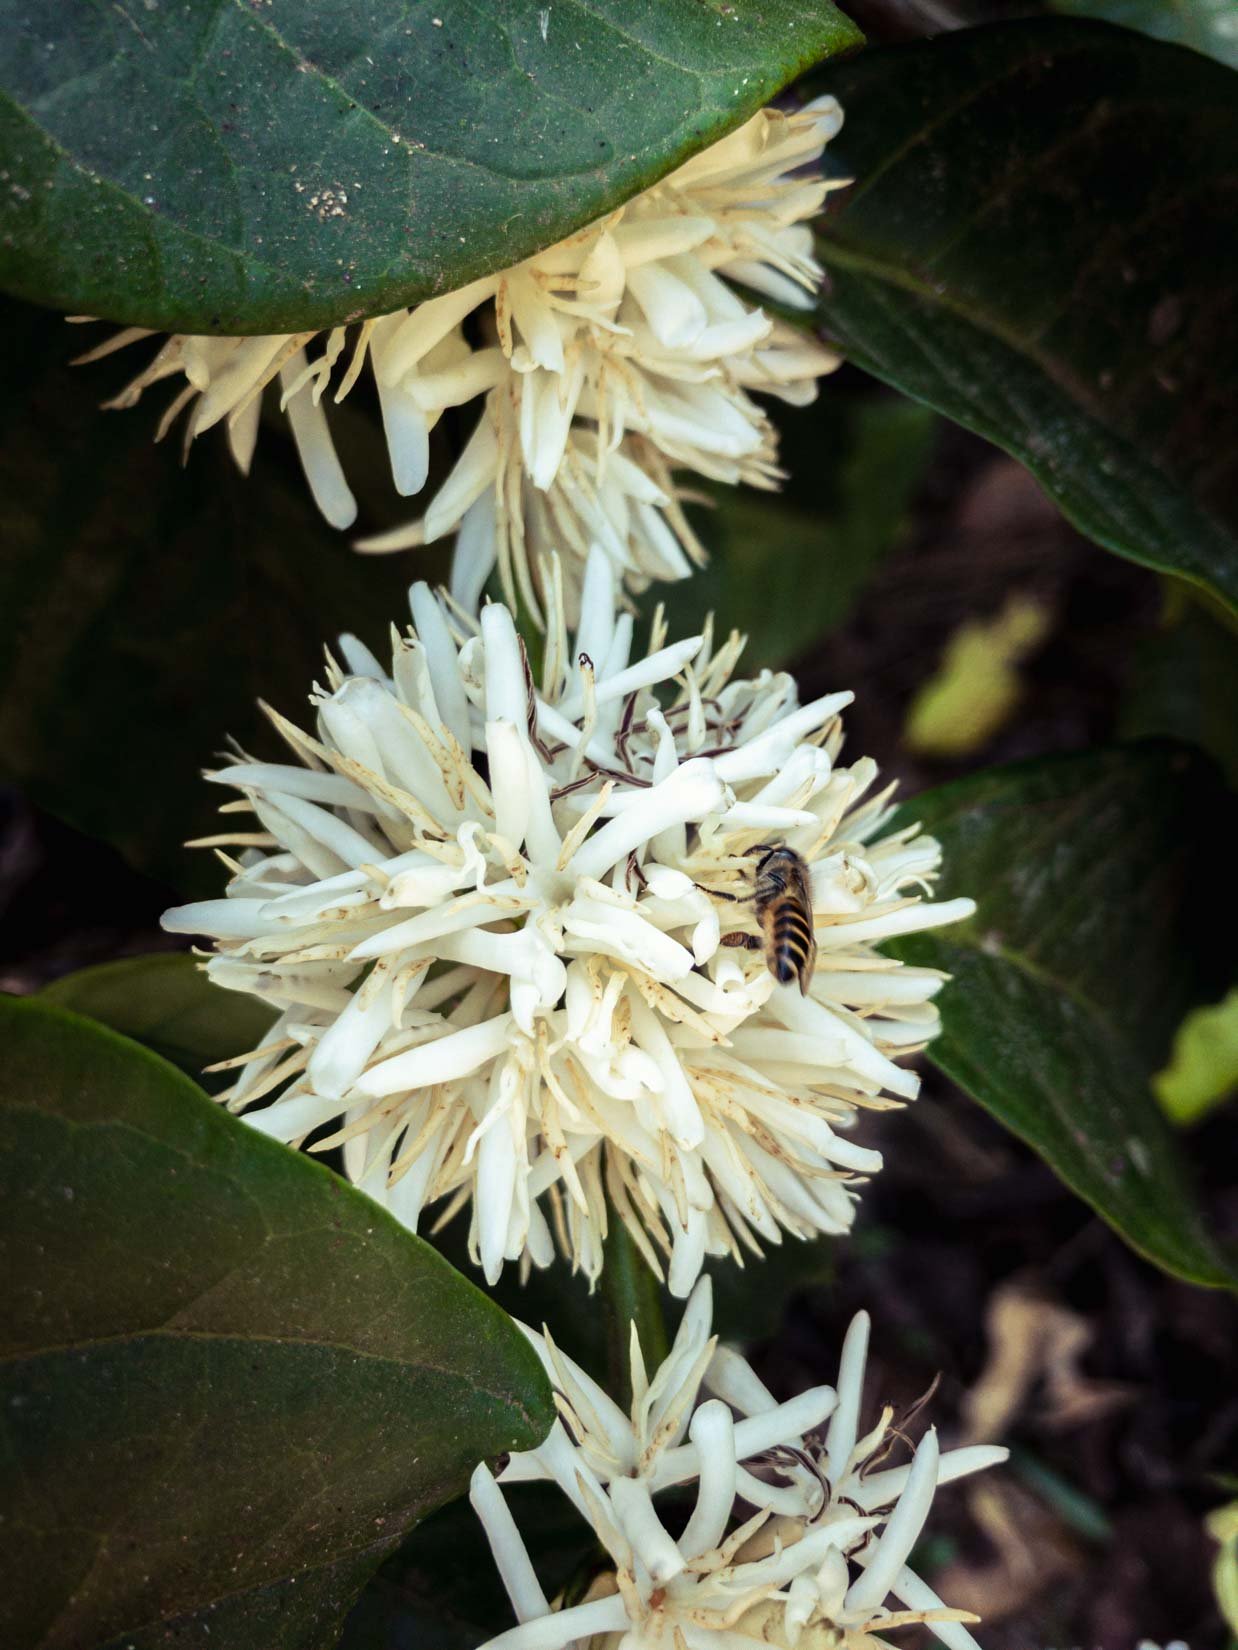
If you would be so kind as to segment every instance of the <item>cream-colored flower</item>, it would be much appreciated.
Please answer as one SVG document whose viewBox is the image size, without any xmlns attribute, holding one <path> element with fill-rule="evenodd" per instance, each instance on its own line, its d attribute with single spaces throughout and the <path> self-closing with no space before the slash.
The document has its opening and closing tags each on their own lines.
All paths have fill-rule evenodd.
<svg viewBox="0 0 1238 1650">
<path fill-rule="evenodd" d="M 247 472 L 257 439 L 262 390 L 276 379 L 314 498 L 333 526 L 350 527 L 357 509 L 331 440 L 323 396 L 347 396 L 367 363 L 376 384 L 395 486 L 406 497 L 422 491 L 428 475 L 430 433 L 446 409 L 483 396 L 483 413 L 454 468 L 418 523 L 361 543 L 368 550 L 404 548 L 459 532 L 452 592 L 470 611 L 495 565 L 509 606 L 519 597 L 538 619 L 544 594 L 535 588 L 542 553 L 565 550 L 568 615 L 575 616 L 583 558 L 591 542 L 600 543 L 631 590 L 685 575 L 704 556 L 681 511 L 673 470 L 769 489 L 779 482 L 775 431 L 753 395 L 771 395 L 799 405 L 814 398 L 817 378 L 838 360 L 813 338 L 751 306 L 745 289 L 790 307 L 809 308 L 822 278 L 808 225 L 832 185 L 813 167 L 843 118 L 833 98 L 795 113 L 768 109 L 599 222 L 518 265 L 412 308 L 361 324 L 349 349 L 346 330 L 246 338 L 174 336 L 110 406 L 130 407 L 152 383 L 167 378 L 186 380 L 159 423 L 160 436 L 187 406 L 186 442 L 223 421 L 238 465 Z M 80 359 L 89 361 L 149 334 L 132 327 Z"/>
<path fill-rule="evenodd" d="M 710 1255 L 850 1228 L 861 1178 L 880 1167 L 880 1155 L 849 1137 L 858 1107 L 886 1108 L 916 1095 L 918 1079 L 896 1061 L 937 1033 L 939 973 L 882 957 L 878 941 L 970 916 L 971 901 L 922 902 L 939 864 L 939 846 L 910 827 L 883 835 L 889 807 L 871 760 L 840 766 L 842 691 L 800 706 L 788 675 L 733 679 L 742 638 L 667 640 L 658 623 L 646 654 L 633 653 L 633 616 L 616 616 L 613 563 L 595 549 L 587 565 L 580 624 L 569 650 L 561 600 L 553 600 L 540 690 L 536 689 L 508 609 L 487 604 L 478 624 L 414 586 L 415 634 L 395 639 L 390 673 L 352 639 L 314 696 L 314 735 L 273 717 L 301 766 L 237 759 L 209 777 L 240 791 L 260 830 L 213 840 L 240 849 L 226 897 L 169 911 L 165 927 L 215 939 L 209 977 L 271 1003 L 280 1019 L 240 1072 L 229 1101 L 255 1126 L 289 1143 L 342 1144 L 349 1176 L 415 1229 L 427 1204 L 471 1205 L 471 1251 L 493 1281 L 506 1261 L 550 1262 L 554 1239 L 593 1280 L 600 1273 L 608 1198 L 651 1262 L 683 1296 Z M 724 928 L 753 931 L 751 850 L 773 836 L 810 863 L 819 960 L 807 996 L 776 984 L 761 953 L 722 945 Z"/>
<path fill-rule="evenodd" d="M 551 1380 L 561 1417 L 538 1450 L 510 1457 L 497 1482 L 483 1464 L 474 1473 L 470 1494 L 520 1624 L 481 1650 L 562 1650 L 574 1643 L 596 1650 L 673 1650 L 741 1650 L 758 1643 L 790 1650 L 871 1650 L 887 1641 L 873 1636 L 905 1625 L 926 1624 L 949 1650 L 977 1650 L 965 1624 L 976 1617 L 948 1608 L 906 1563 L 925 1525 L 937 1485 L 1003 1462 L 1006 1449 L 981 1445 L 940 1453 L 934 1431 L 928 1431 L 906 1466 L 880 1467 L 897 1435 L 891 1408 L 859 1437 L 869 1325 L 867 1313 L 857 1315 L 844 1341 L 836 1386 L 822 1385 L 779 1405 L 744 1359 L 711 1338 L 711 1287 L 706 1276 L 694 1288 L 668 1359 L 649 1380 L 635 1330 L 631 1350 L 633 1401 L 628 1415 L 544 1334 L 525 1329 Z M 591 1527 L 611 1562 L 580 1603 L 551 1608 L 499 1485 L 534 1479 L 554 1480 Z M 654 1501 L 661 1492 L 676 1486 L 695 1486 L 694 1506 L 680 1533 L 672 1534 Z"/>
</svg>

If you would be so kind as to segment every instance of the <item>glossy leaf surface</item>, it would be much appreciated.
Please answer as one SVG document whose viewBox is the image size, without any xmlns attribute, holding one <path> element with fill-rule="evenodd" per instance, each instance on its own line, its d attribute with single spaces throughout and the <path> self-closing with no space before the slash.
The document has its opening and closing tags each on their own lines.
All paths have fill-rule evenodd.
<svg viewBox="0 0 1238 1650">
<path fill-rule="evenodd" d="M 943 895 L 971 894 L 979 905 L 977 918 L 937 935 L 916 936 L 890 948 L 908 961 L 943 968 L 954 976 L 941 997 L 944 1028 L 928 1057 L 1045 1158 L 1063 1180 L 1141 1253 L 1173 1273 L 1200 1283 L 1235 1286 L 1238 1272 L 1210 1233 L 1192 1190 L 1181 1147 L 1150 1089 L 1184 1009 L 1215 991 L 1215 970 L 1227 961 L 1217 937 L 1212 872 L 1234 820 L 1215 772 L 1181 747 L 1149 743 L 996 768 L 923 795 L 899 811 L 900 823 L 916 819 L 944 845 Z"/>
<path fill-rule="evenodd" d="M 467 0 L 368 0 L 364 5 L 322 5 L 316 0 L 201 0 L 128 9 L 67 0 L 46 8 L 8 0 L 0 5 L 0 165 L 4 170 L 0 280 L 13 293 L 63 309 L 184 332 L 291 332 L 389 312 L 519 260 L 611 209 L 753 113 L 803 68 L 861 38 L 827 0 L 773 0 L 739 6 L 694 0 L 557 0 L 553 7 L 508 0 L 478 6 Z"/>
<path fill-rule="evenodd" d="M 551 1422 L 550 1394 L 533 1353 L 506 1318 L 430 1249 L 326 1170 L 229 1117 L 168 1064 L 82 1018 L 37 1001 L 0 1000 L 5 1059 L 0 1076 L 0 1254 L 8 1281 L 3 1329 L 4 1528 L 13 1565 L 0 1608 L 3 1643 L 63 1650 L 208 1641 L 243 1650 L 314 1650 L 326 1642 L 370 1571 L 423 1514 L 464 1489 L 476 1460 L 537 1443 Z"/>
<path fill-rule="evenodd" d="M 1238 26 L 1231 0 L 1052 0 L 1053 9 L 1069 15 L 1095 18 L 1193 49 L 1238 69 Z"/>
<path fill-rule="evenodd" d="M 88 967 L 55 980 L 40 993 L 43 1000 L 91 1019 L 136 1041 L 200 1082 L 204 1067 L 233 1057 L 255 1047 L 272 1023 L 273 1014 L 251 996 L 221 989 L 208 980 L 195 959 L 186 953 L 170 952 L 122 959 Z"/>
<path fill-rule="evenodd" d="M 847 109 L 847 124 L 828 152 L 831 165 L 857 179 L 819 239 L 830 279 L 819 312 L 823 326 L 858 364 L 1000 445 L 1027 464 L 1072 522 L 1102 545 L 1145 565 L 1176 572 L 1238 604 L 1238 396 L 1238 307 L 1232 302 L 1238 254 L 1238 74 L 1196 54 L 1092 21 L 1040 19 L 959 31 L 913 45 L 871 50 L 819 77 Z"/>
</svg>

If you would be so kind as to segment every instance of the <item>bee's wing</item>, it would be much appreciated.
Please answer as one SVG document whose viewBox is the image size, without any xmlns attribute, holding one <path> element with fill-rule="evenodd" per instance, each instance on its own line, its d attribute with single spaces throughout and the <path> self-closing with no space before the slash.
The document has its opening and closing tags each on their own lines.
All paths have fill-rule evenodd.
<svg viewBox="0 0 1238 1650">
<path fill-rule="evenodd" d="M 800 857 L 796 856 L 792 877 L 793 891 L 801 900 L 812 938 L 799 975 L 801 994 L 807 996 L 817 954 L 811 880 L 807 865 Z"/>
<path fill-rule="evenodd" d="M 797 854 L 788 866 L 788 891 L 801 902 L 804 909 L 811 919 L 813 907 L 813 896 L 810 872 L 806 864 Z"/>
</svg>

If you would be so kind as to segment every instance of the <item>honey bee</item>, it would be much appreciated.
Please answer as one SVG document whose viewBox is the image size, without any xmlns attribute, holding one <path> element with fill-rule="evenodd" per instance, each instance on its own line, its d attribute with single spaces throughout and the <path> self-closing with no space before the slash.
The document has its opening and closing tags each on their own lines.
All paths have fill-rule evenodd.
<svg viewBox="0 0 1238 1650">
<path fill-rule="evenodd" d="M 753 901 L 761 932 L 760 936 L 737 933 L 723 935 L 722 944 L 764 950 L 767 967 L 780 983 L 787 984 L 797 980 L 802 994 L 807 995 L 816 956 L 809 868 L 801 855 L 786 847 L 764 845 L 750 852 L 761 855 L 756 867 Z"/>
</svg>

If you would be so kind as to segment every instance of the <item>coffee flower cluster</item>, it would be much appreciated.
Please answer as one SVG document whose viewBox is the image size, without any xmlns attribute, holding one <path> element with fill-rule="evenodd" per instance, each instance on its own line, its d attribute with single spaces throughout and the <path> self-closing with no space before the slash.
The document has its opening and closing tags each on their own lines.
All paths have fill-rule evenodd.
<svg viewBox="0 0 1238 1650">
<path fill-rule="evenodd" d="M 941 854 L 913 825 L 885 833 L 889 802 L 870 759 L 841 765 L 843 691 L 800 705 L 790 676 L 734 677 L 742 638 L 667 640 L 657 623 L 646 654 L 634 653 L 632 615 L 617 616 L 612 562 L 596 551 L 587 565 L 580 625 L 569 648 L 556 563 L 549 576 L 554 595 L 541 684 L 536 687 L 508 609 L 487 604 L 476 623 L 419 585 L 411 593 L 416 632 L 395 640 L 390 673 L 353 639 L 314 694 L 315 732 L 272 717 L 298 761 L 284 766 L 239 757 L 209 777 L 239 791 L 261 829 L 213 840 L 239 849 L 226 897 L 169 911 L 164 927 L 217 942 L 206 971 L 219 985 L 257 995 L 280 1015 L 261 1047 L 243 1062 L 228 1102 L 268 1135 L 319 1150 L 341 1145 L 349 1177 L 415 1229 L 427 1204 L 471 1205 L 471 1252 L 492 1281 L 506 1260 L 549 1264 L 555 1239 L 592 1281 L 600 1273 L 608 1198 L 655 1270 L 685 1296 L 708 1254 L 736 1256 L 791 1234 L 845 1233 L 853 1220 L 859 1178 L 880 1168 L 880 1156 L 848 1135 L 858 1110 L 914 1098 L 918 1079 L 896 1061 L 937 1033 L 940 974 L 881 956 L 878 941 L 970 916 L 971 901 L 923 902 Z M 725 929 L 753 932 L 751 850 L 773 838 L 798 851 L 810 866 L 818 957 L 808 994 L 776 983 L 760 951 L 723 946 Z"/>
<path fill-rule="evenodd" d="M 187 406 L 186 442 L 223 421 L 237 464 L 247 472 L 257 440 L 263 389 L 275 381 L 314 497 L 332 526 L 350 527 L 357 509 L 329 432 L 324 397 L 343 400 L 367 365 L 376 384 L 395 486 L 406 497 L 422 491 L 429 473 L 429 434 L 447 409 L 483 397 L 483 412 L 454 468 L 416 524 L 360 545 L 374 550 L 410 547 L 459 531 L 452 594 L 471 613 L 496 563 L 507 603 L 541 619 L 540 558 L 550 548 L 564 552 L 568 609 L 574 615 L 583 561 L 592 543 L 600 544 L 631 589 L 685 576 L 705 555 L 682 512 L 673 470 L 770 489 L 779 481 L 775 433 L 753 392 L 802 405 L 838 359 L 811 337 L 753 308 L 737 287 L 797 308 L 810 307 L 821 280 L 808 224 L 831 186 L 814 165 L 843 118 L 829 98 L 795 113 L 766 110 L 607 217 L 518 265 L 413 308 L 362 323 L 350 348 L 345 330 L 243 338 L 174 335 L 110 406 L 130 407 L 157 380 L 184 379 L 158 426 L 161 436 Z M 132 327 L 82 358 L 87 361 L 151 334 Z"/>
<path fill-rule="evenodd" d="M 870 1321 L 864 1312 L 855 1317 L 844 1340 L 836 1386 L 822 1385 L 779 1405 L 744 1359 L 712 1338 L 709 1279 L 703 1277 L 694 1290 L 668 1358 L 650 1380 L 635 1332 L 631 1350 L 632 1405 L 629 1415 L 550 1339 L 526 1329 L 553 1385 L 561 1418 L 539 1450 L 510 1457 L 497 1482 L 483 1464 L 474 1473 L 470 1494 L 519 1622 L 481 1650 L 607 1650 L 622 1643 L 629 1650 L 732 1650 L 769 1643 L 787 1650 L 871 1650 L 885 1631 L 922 1623 L 950 1650 L 978 1650 L 965 1624 L 978 1618 L 948 1607 L 908 1565 L 938 1485 L 1005 1461 L 1007 1450 L 981 1445 L 940 1453 L 934 1430 L 926 1432 L 908 1465 L 882 1465 L 902 1436 L 888 1407 L 864 1435 L 859 1434 Z M 609 1562 L 579 1602 L 551 1608 L 500 1486 L 529 1479 L 552 1479 L 590 1525 Z M 681 1506 L 665 1493 L 679 1487 Z M 681 1504 L 690 1486 L 690 1512 Z"/>
</svg>

